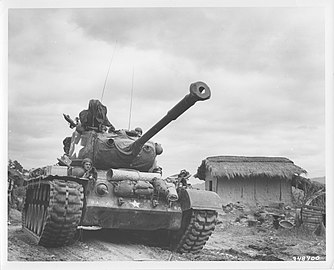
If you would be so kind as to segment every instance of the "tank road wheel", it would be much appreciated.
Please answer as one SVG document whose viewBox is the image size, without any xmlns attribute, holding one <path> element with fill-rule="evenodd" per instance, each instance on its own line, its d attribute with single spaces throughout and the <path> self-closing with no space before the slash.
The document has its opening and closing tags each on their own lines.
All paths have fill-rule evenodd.
<svg viewBox="0 0 334 270">
<path fill-rule="evenodd" d="M 182 225 L 179 231 L 176 232 L 172 237 L 172 249 L 180 253 L 198 253 L 204 246 L 215 228 L 216 220 L 217 216 L 217 212 L 212 210 L 196 210 L 190 209 L 183 213 Z"/>
<path fill-rule="evenodd" d="M 25 203 L 22 213 L 22 228 L 39 244 L 48 247 L 58 247 L 71 243 L 81 218 L 82 212 L 84 195 L 82 186 L 74 181 L 56 180 L 38 182 L 30 184 L 27 189 Z"/>
</svg>

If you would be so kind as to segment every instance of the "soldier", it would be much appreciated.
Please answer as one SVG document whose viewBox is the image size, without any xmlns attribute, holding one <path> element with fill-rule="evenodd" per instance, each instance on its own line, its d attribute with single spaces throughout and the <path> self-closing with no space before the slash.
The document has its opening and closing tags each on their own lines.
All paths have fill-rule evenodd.
<svg viewBox="0 0 334 270">
<path fill-rule="evenodd" d="M 142 134 L 142 129 L 140 127 L 136 127 L 135 130 L 136 133 L 140 138 Z"/>
<path fill-rule="evenodd" d="M 65 137 L 65 139 L 63 141 L 63 149 L 65 154 L 68 155 L 69 155 L 69 153 L 71 145 L 71 137 Z"/>
<path fill-rule="evenodd" d="M 187 179 L 192 175 L 189 172 L 184 169 L 182 170 L 181 171 L 178 176 L 178 182 L 177 186 L 180 187 L 187 187 Z"/>
<path fill-rule="evenodd" d="M 99 100 L 90 100 L 88 109 L 80 112 L 79 117 L 82 126 L 84 130 L 96 130 L 100 132 L 102 132 L 102 126 L 110 127 L 114 127 L 113 126 L 109 121 L 106 114 L 107 114 L 107 107 L 102 104 Z"/>
<path fill-rule="evenodd" d="M 116 131 L 114 126 L 110 126 L 108 129 L 108 133 L 115 133 Z"/>
<path fill-rule="evenodd" d="M 95 168 L 95 167 L 92 166 L 92 160 L 90 158 L 86 158 L 82 161 L 82 165 L 85 171 L 84 175 L 81 177 L 95 180 L 97 179 L 97 172 Z"/>
<path fill-rule="evenodd" d="M 101 132 L 103 133 L 107 133 L 108 131 L 108 127 L 104 125 L 101 125 Z"/>
</svg>

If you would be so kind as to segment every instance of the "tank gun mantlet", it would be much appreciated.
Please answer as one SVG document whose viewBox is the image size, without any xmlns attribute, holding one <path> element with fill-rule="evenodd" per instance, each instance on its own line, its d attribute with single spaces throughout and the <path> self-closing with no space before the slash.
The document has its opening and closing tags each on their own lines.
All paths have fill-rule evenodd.
<svg viewBox="0 0 334 270">
<path fill-rule="evenodd" d="M 137 141 L 132 138 L 127 138 L 129 139 L 117 139 L 113 141 L 114 144 L 118 151 L 119 151 L 125 155 L 130 156 L 136 157 L 137 156 L 133 156 L 133 153 L 132 146 L 135 141 Z M 155 156 L 156 154 L 157 156 L 156 145 L 160 145 L 150 141 L 146 142 L 145 143 L 140 150 L 142 150 L 136 155 L 139 156 L 142 151 L 147 152 L 145 153 L 150 153 Z"/>
<path fill-rule="evenodd" d="M 115 145 L 116 149 L 125 155 L 130 156 L 133 154 L 132 147 L 133 143 L 141 137 L 133 131 L 130 131 L 125 129 L 121 129 L 116 131 L 112 133 L 96 133 L 98 138 L 101 140 L 106 141 L 106 144 L 111 148 Z M 152 154 L 157 155 L 162 153 L 161 146 L 160 144 L 155 143 L 151 141 L 148 141 L 143 145 L 142 150 L 146 152 L 152 152 Z"/>
</svg>

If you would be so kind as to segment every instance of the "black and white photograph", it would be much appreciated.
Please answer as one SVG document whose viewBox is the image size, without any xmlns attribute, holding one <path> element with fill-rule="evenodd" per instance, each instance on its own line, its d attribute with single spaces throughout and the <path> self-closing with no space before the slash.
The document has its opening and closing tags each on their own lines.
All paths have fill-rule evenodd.
<svg viewBox="0 0 334 270">
<path fill-rule="evenodd" d="M 22 1 L 2 1 L 2 97 L 2 139 L 3 178 L 7 178 L 7 186 L 3 183 L 1 262 L 3 269 L 17 269 L 21 265 L 40 268 L 39 263 L 48 263 L 46 267 L 91 268 L 96 263 L 105 269 L 230 269 L 313 268 L 330 269 L 334 263 L 331 251 L 333 247 L 332 221 L 333 193 L 333 60 L 333 1 L 225 1 L 137 1 L 69 1 Z"/>
</svg>

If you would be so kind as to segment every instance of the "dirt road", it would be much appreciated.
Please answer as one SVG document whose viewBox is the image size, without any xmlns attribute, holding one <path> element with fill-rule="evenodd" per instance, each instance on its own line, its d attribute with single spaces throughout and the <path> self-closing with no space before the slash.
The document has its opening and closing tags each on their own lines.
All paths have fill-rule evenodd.
<svg viewBox="0 0 334 270">
<path fill-rule="evenodd" d="M 8 227 L 8 261 L 277 261 L 286 260 L 291 261 L 301 259 L 302 257 L 320 261 L 325 260 L 325 237 L 318 237 L 296 229 L 290 230 L 259 227 L 249 227 L 234 221 L 235 217 L 230 214 L 220 213 L 216 229 L 203 250 L 198 254 L 180 254 L 170 251 L 167 246 L 158 246 L 157 235 L 145 234 L 140 234 L 136 232 L 123 232 L 106 230 L 96 231 L 86 231 L 78 235 L 80 239 L 70 246 L 59 248 L 47 248 L 35 245 L 27 235 L 22 231 L 20 221 L 20 211 L 11 210 L 11 223 Z"/>
</svg>

